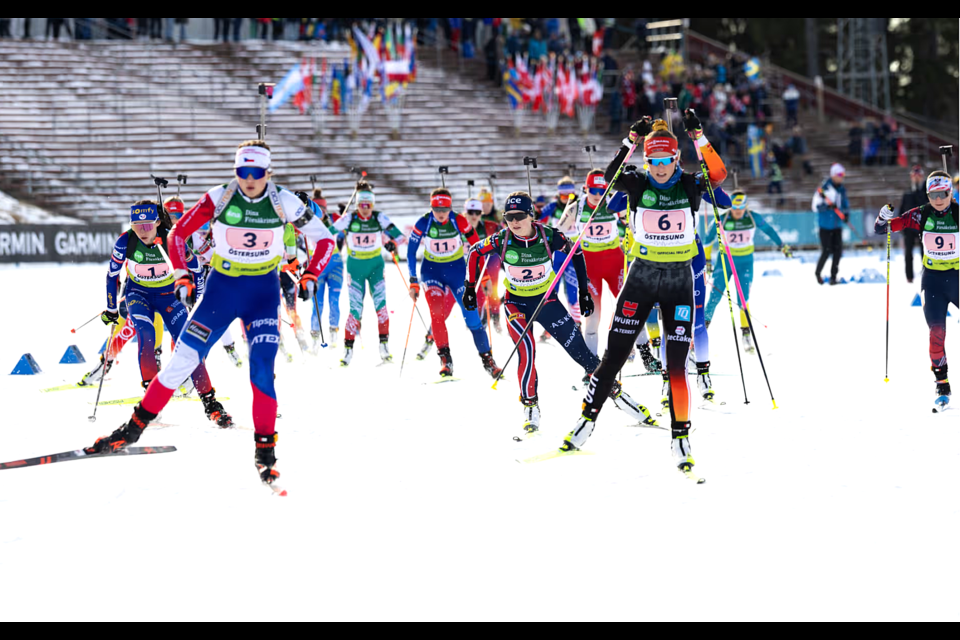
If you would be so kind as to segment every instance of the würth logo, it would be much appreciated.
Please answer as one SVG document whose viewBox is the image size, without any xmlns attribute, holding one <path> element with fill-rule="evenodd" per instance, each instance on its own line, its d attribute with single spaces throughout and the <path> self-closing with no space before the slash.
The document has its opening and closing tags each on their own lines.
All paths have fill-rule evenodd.
<svg viewBox="0 0 960 640">
<path fill-rule="evenodd" d="M 636 316 L 638 308 L 638 303 L 633 303 L 625 300 L 623 307 L 623 315 L 628 318 L 633 318 Z"/>
</svg>

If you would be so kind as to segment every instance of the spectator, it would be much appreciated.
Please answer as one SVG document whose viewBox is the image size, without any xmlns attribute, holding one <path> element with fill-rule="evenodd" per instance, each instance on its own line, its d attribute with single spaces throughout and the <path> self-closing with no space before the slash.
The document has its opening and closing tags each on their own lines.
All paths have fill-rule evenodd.
<svg viewBox="0 0 960 640">
<path fill-rule="evenodd" d="M 786 89 L 783 95 L 783 100 L 786 113 L 787 126 L 792 127 L 798 125 L 798 116 L 800 99 L 801 95 L 798 89 L 791 83 Z"/>
<path fill-rule="evenodd" d="M 270 26 L 273 20 L 270 18 L 256 18 L 257 21 L 260 25 L 260 29 L 259 38 L 262 40 L 269 40 Z"/>
<path fill-rule="evenodd" d="M 12 19 L 10 18 L 0 18 L 0 38 L 12 38 L 10 27 Z"/>
<path fill-rule="evenodd" d="M 798 164 L 802 164 L 802 169 L 805 176 L 813 176 L 813 168 L 811 163 L 806 157 L 808 150 L 806 141 L 803 135 L 801 127 L 798 125 L 794 127 L 792 136 L 789 143 L 789 147 L 794 157 L 798 159 Z"/>
<path fill-rule="evenodd" d="M 768 195 L 775 193 L 779 194 L 778 205 L 781 208 L 785 203 L 783 196 L 783 186 L 784 176 L 780 165 L 775 154 L 771 152 L 768 159 L 770 166 L 770 182 L 768 186 Z"/>
<path fill-rule="evenodd" d="M 641 57 L 645 57 L 647 52 L 648 20 L 644 18 L 639 18 L 634 23 L 634 31 L 636 39 L 636 47 Z"/>
<path fill-rule="evenodd" d="M 849 130 L 849 141 L 848 154 L 849 158 L 859 164 L 862 163 L 863 153 L 863 137 L 865 132 L 861 123 L 857 123 Z"/>
<path fill-rule="evenodd" d="M 499 30 L 495 25 L 491 30 L 489 39 L 484 46 L 484 51 L 487 69 L 487 75 L 488 79 L 496 83 L 498 87 L 502 85 L 502 76 L 499 69 Z"/>
<path fill-rule="evenodd" d="M 78 40 L 90 40 L 92 37 L 92 18 L 74 18 L 74 37 Z"/>
<path fill-rule="evenodd" d="M 533 35 L 530 40 L 528 47 L 529 58 L 531 62 L 540 60 L 542 58 L 546 57 L 548 52 L 546 43 L 543 38 L 541 32 L 538 30 L 533 32 Z"/>
<path fill-rule="evenodd" d="M 31 22 L 32 18 L 24 18 L 24 30 L 23 39 L 31 39 Z"/>
<path fill-rule="evenodd" d="M 136 18 L 136 22 L 137 26 L 136 34 L 138 38 L 147 38 L 149 31 L 149 18 Z"/>
<path fill-rule="evenodd" d="M 903 194 L 898 216 L 928 203 L 926 192 L 926 182 L 923 168 L 918 165 L 911 170 L 911 189 Z M 909 283 L 914 283 L 914 246 L 919 244 L 920 236 L 919 232 L 911 229 L 903 229 L 903 236 L 907 279 Z"/>
<path fill-rule="evenodd" d="M 831 285 L 837 285 L 840 265 L 843 250 L 842 237 L 842 227 L 849 217 L 849 203 L 844 185 L 845 169 L 841 164 L 834 164 L 830 171 L 830 176 L 818 190 L 813 199 L 813 211 L 818 213 L 821 243 L 823 251 L 817 266 L 816 276 L 820 285 L 824 283 L 821 273 L 828 259 L 832 256 Z"/>
<path fill-rule="evenodd" d="M 228 18 L 214 18 L 214 25 L 215 29 L 214 34 L 214 41 L 222 40 L 225 43 L 229 41 L 229 34 L 230 32 L 232 19 Z"/>
<path fill-rule="evenodd" d="M 69 26 L 65 24 L 67 19 L 63 18 L 47 18 L 45 37 L 49 40 L 52 34 L 52 40 L 59 40 L 62 27 L 67 26 L 67 30 L 69 35 Z"/>
<path fill-rule="evenodd" d="M 189 22 L 190 18 L 175 18 L 174 21 L 179 27 L 179 42 L 184 42 L 186 39 L 186 27 Z"/>
<path fill-rule="evenodd" d="M 244 18 L 232 18 L 233 38 L 234 42 L 240 42 L 241 38 L 241 32 Z"/>
<path fill-rule="evenodd" d="M 162 39 L 163 35 L 162 33 L 163 29 L 163 18 L 148 18 L 149 30 L 149 37 L 152 39 Z"/>
</svg>

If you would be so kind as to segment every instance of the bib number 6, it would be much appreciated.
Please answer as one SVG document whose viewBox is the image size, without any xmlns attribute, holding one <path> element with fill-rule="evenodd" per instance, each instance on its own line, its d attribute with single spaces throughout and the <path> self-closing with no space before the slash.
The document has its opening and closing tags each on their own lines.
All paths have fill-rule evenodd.
<svg viewBox="0 0 960 640">
<path fill-rule="evenodd" d="M 643 213 L 642 221 L 644 231 L 649 234 L 658 234 L 683 233 L 686 225 L 686 216 L 684 212 L 680 211 L 652 211 L 648 210 Z"/>
</svg>

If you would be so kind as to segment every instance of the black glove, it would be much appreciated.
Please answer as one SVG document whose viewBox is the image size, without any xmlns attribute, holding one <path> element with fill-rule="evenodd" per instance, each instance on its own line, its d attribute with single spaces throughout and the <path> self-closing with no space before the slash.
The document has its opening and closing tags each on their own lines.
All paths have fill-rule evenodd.
<svg viewBox="0 0 960 640">
<path fill-rule="evenodd" d="M 106 325 L 114 325 L 118 324 L 120 314 L 116 311 L 105 310 L 101 316 L 102 322 Z"/>
<path fill-rule="evenodd" d="M 478 307 L 478 301 L 475 284 L 471 284 L 470 282 L 465 282 L 465 290 L 463 296 L 463 304 L 465 309 L 469 311 L 475 311 Z"/>
<path fill-rule="evenodd" d="M 580 311 L 583 318 L 588 318 L 593 315 L 595 308 L 594 302 L 592 297 L 588 291 L 581 291 L 579 298 Z"/>
<path fill-rule="evenodd" d="M 683 119 L 683 123 L 686 131 L 689 135 L 693 136 L 699 132 L 699 135 L 702 135 L 702 124 L 700 120 L 693 109 L 688 109 L 684 112 Z"/>
<path fill-rule="evenodd" d="M 648 116 L 644 116 L 641 120 L 637 121 L 631 128 L 628 138 L 631 144 L 633 144 L 649 135 L 652 131 L 653 120 Z"/>
<path fill-rule="evenodd" d="M 300 191 L 296 191 L 295 194 L 301 201 L 304 205 L 308 205 L 309 201 L 309 197 L 307 193 Z"/>
<path fill-rule="evenodd" d="M 384 244 L 384 248 L 391 253 L 397 253 L 397 245 L 392 239 Z"/>
</svg>

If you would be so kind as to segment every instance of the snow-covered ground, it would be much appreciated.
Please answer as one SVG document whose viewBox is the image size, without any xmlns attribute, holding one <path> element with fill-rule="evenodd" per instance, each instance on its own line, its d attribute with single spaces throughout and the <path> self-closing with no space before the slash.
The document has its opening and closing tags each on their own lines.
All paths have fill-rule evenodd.
<svg viewBox="0 0 960 640">
<path fill-rule="evenodd" d="M 387 265 L 395 365 L 377 368 L 375 315 L 368 307 L 362 348 L 348 371 L 337 367 L 340 351 L 278 364 L 280 467 L 290 498 L 275 498 L 256 481 L 250 431 L 218 431 L 205 421 L 199 403 L 171 404 L 162 417 L 170 427 L 147 431 L 141 444 L 177 446 L 177 454 L 80 462 L 0 472 L 0 619 L 490 619 L 827 620 L 960 619 L 960 479 L 960 432 L 956 410 L 932 416 L 933 389 L 922 310 L 909 306 L 920 287 L 906 285 L 900 258 L 894 266 L 891 382 L 884 385 L 885 287 L 879 283 L 817 288 L 809 262 L 759 261 L 752 305 L 765 361 L 779 409 L 774 411 L 757 358 L 744 356 L 750 404 L 745 407 L 725 301 L 711 331 L 716 388 L 728 414 L 696 410 L 692 443 L 705 486 L 694 486 L 672 467 L 668 432 L 636 429 L 609 403 L 587 448 L 597 454 L 524 466 L 514 460 L 554 449 L 575 424 L 582 398 L 579 369 L 555 345 L 538 349 L 544 436 L 522 446 L 510 442 L 521 421 L 515 361 L 498 392 L 491 389 L 457 310 L 449 324 L 459 383 L 433 386 L 439 366 L 435 351 L 425 363 L 412 359 L 425 333 L 416 318 L 403 380 L 398 374 L 411 307 L 395 269 Z M 131 407 L 102 407 L 97 425 L 88 423 L 96 390 L 40 394 L 40 389 L 78 380 L 88 365 L 56 365 L 68 345 L 77 344 L 91 363 L 107 331 L 98 323 L 69 334 L 103 305 L 104 269 L 95 265 L 0 268 L 5 304 L 0 320 L 0 363 L 8 372 L 25 351 L 33 354 L 45 371 L 38 377 L 6 377 L 0 391 L 4 416 L 0 458 L 4 461 L 82 448 L 126 421 Z M 233 369 L 218 346 L 208 360 L 215 387 L 240 425 L 251 425 L 248 371 Z M 103 392 L 107 401 L 140 393 L 134 345 L 129 346 Z M 660 398 L 659 378 L 628 378 L 624 386 L 638 401 L 655 408 Z M 843 276 L 884 267 L 875 254 L 846 260 Z M 494 336 L 495 356 L 502 365 L 512 346 L 506 336 Z M 949 324 L 948 353 L 957 358 L 955 324 Z M 760 277 L 767 269 L 779 269 L 784 277 Z"/>
</svg>

